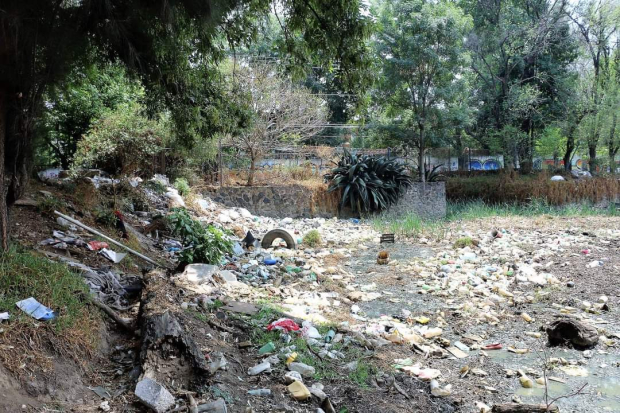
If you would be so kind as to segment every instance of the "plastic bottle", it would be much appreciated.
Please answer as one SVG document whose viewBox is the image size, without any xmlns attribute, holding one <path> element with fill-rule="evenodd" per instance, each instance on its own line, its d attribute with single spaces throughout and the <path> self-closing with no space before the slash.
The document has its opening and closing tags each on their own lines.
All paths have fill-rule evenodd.
<svg viewBox="0 0 620 413">
<path fill-rule="evenodd" d="M 269 389 L 252 389 L 254 390 L 250 390 L 247 392 L 249 395 L 258 396 L 267 396 L 271 395 L 271 390 Z"/>
<path fill-rule="evenodd" d="M 325 342 L 328 343 L 332 342 L 333 339 L 335 335 L 336 334 L 334 330 L 329 330 L 325 336 L 324 339 Z"/>
</svg>

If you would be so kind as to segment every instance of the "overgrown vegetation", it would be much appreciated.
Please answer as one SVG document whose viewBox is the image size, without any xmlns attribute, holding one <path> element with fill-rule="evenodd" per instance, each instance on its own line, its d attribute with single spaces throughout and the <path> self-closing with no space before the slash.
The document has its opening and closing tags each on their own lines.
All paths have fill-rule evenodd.
<svg viewBox="0 0 620 413">
<path fill-rule="evenodd" d="M 198 221 L 193 219 L 185 208 L 174 208 L 168 218 L 175 234 L 180 237 L 183 247 L 178 256 L 179 262 L 184 264 L 199 263 L 219 264 L 226 253 L 232 253 L 233 242 L 228 235 L 221 230 L 211 225 L 205 225 Z"/>
<path fill-rule="evenodd" d="M 359 156 L 346 151 L 335 168 L 325 175 L 325 179 L 329 182 L 328 192 L 340 191 L 341 195 L 340 207 L 349 206 L 351 210 L 359 214 L 370 212 L 378 212 L 386 209 L 397 202 L 399 198 L 411 184 L 412 180 L 405 166 L 394 159 L 364 155 Z"/>
<path fill-rule="evenodd" d="M 487 176 L 463 177 L 456 177 L 448 179 L 446 183 L 446 195 L 449 200 L 456 201 L 463 201 L 478 200 L 493 204 L 526 203 L 534 199 L 545 199 L 549 205 L 561 205 L 588 202 L 594 203 L 606 199 L 615 199 L 616 194 L 620 193 L 620 181 L 613 177 L 599 177 L 592 179 L 575 181 L 571 179 L 564 181 L 551 181 L 549 173 L 541 173 L 534 176 L 513 176 L 506 174 Z"/>
<path fill-rule="evenodd" d="M 303 243 L 313 248 L 318 246 L 321 245 L 322 241 L 321 236 L 318 230 L 314 229 L 305 234 L 303 238 Z"/>
<path fill-rule="evenodd" d="M 106 227 L 113 227 L 118 223 L 118 218 L 112 209 L 99 205 L 93 210 L 93 214 L 96 222 Z"/>
<path fill-rule="evenodd" d="M 152 162 L 152 156 L 158 153 L 161 149 L 162 142 L 170 135 L 169 125 L 165 119 L 154 120 L 146 117 L 143 107 L 136 103 L 119 106 L 116 111 L 110 112 L 96 121 L 88 133 L 78 142 L 74 163 L 74 168 L 99 168 L 111 174 L 135 174 L 150 169 Z"/>
<path fill-rule="evenodd" d="M 181 196 L 186 196 L 190 194 L 191 190 L 190 186 L 186 178 L 177 178 L 174 183 L 174 186 L 177 190 Z"/>
</svg>

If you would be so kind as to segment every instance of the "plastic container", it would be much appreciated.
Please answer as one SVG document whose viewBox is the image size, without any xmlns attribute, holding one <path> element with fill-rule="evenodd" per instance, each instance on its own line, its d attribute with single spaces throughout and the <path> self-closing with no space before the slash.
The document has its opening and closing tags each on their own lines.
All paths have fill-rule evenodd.
<svg viewBox="0 0 620 413">
<path fill-rule="evenodd" d="M 300 401 L 306 400 L 311 397 L 311 393 L 303 383 L 298 381 L 294 381 L 294 382 L 290 384 L 287 388 L 291 394 L 294 399 Z"/>
<path fill-rule="evenodd" d="M 259 349 L 259 354 L 262 355 L 274 352 L 276 348 L 273 342 L 269 342 L 263 346 Z"/>
</svg>

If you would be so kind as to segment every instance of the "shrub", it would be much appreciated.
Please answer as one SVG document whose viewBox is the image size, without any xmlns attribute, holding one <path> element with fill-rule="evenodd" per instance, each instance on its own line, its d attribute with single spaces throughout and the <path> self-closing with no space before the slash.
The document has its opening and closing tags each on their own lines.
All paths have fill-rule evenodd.
<svg viewBox="0 0 620 413">
<path fill-rule="evenodd" d="M 375 212 L 387 209 L 390 205 L 394 204 L 411 184 L 412 180 L 407 171 L 405 165 L 390 159 L 365 155 L 357 156 L 346 151 L 338 163 L 336 168 L 324 176 L 330 184 L 328 190 L 330 192 L 340 190 L 341 194 L 340 208 L 346 205 L 350 205 L 351 209 L 360 214 L 364 212 Z"/>
<path fill-rule="evenodd" d="M 174 186 L 177 190 L 181 196 L 188 196 L 191 190 L 188 181 L 184 178 L 177 178 L 174 183 Z"/>
<path fill-rule="evenodd" d="M 315 247 L 321 244 L 322 242 L 321 236 L 318 230 L 314 229 L 305 234 L 303 238 L 303 243 L 311 247 Z"/>
<path fill-rule="evenodd" d="M 468 237 L 464 237 L 456 240 L 454 244 L 454 248 L 457 249 L 465 248 L 466 247 L 470 247 L 474 245 L 474 242 L 472 238 Z"/>
<path fill-rule="evenodd" d="M 141 170 L 150 168 L 152 161 L 151 157 L 160 151 L 161 142 L 168 133 L 167 122 L 149 119 L 141 114 L 141 107 L 136 103 L 128 105 L 124 105 L 114 112 L 110 112 L 95 123 L 87 135 L 79 142 L 75 157 L 74 166 L 78 168 L 100 168 L 111 174 L 134 174 Z"/>
<path fill-rule="evenodd" d="M 117 216 L 114 213 L 111 209 L 102 207 L 97 207 L 93 212 L 96 222 L 102 225 L 107 227 L 111 227 L 115 226 L 118 220 Z"/>
<path fill-rule="evenodd" d="M 43 215 L 50 216 L 54 216 L 54 211 L 64 211 L 64 206 L 62 202 L 56 198 L 52 196 L 45 196 L 37 202 L 37 210 Z"/>
<path fill-rule="evenodd" d="M 179 255 L 179 261 L 185 264 L 198 263 L 219 264 L 226 253 L 232 253 L 233 242 L 222 230 L 210 225 L 206 226 L 191 217 L 185 208 L 174 208 L 168 218 L 173 228 L 173 233 L 181 238 L 181 242 L 183 246 L 182 250 Z"/>
<path fill-rule="evenodd" d="M 165 194 L 167 190 L 165 185 L 161 182 L 159 180 L 153 179 L 151 180 L 150 180 L 145 183 L 145 187 L 151 190 L 157 194 L 161 195 Z"/>
</svg>

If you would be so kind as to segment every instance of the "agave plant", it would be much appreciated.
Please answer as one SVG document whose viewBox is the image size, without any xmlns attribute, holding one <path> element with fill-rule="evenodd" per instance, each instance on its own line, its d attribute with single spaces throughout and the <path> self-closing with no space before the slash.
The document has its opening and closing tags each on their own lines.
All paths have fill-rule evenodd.
<svg viewBox="0 0 620 413">
<path fill-rule="evenodd" d="M 341 197 L 340 208 L 346 205 L 350 206 L 352 210 L 360 214 L 364 212 L 375 212 L 387 209 L 391 205 L 397 202 L 399 198 L 413 182 L 404 165 L 392 159 L 365 155 L 358 156 L 346 151 L 336 167 L 324 176 L 329 185 L 328 192 L 341 190 Z"/>
</svg>

